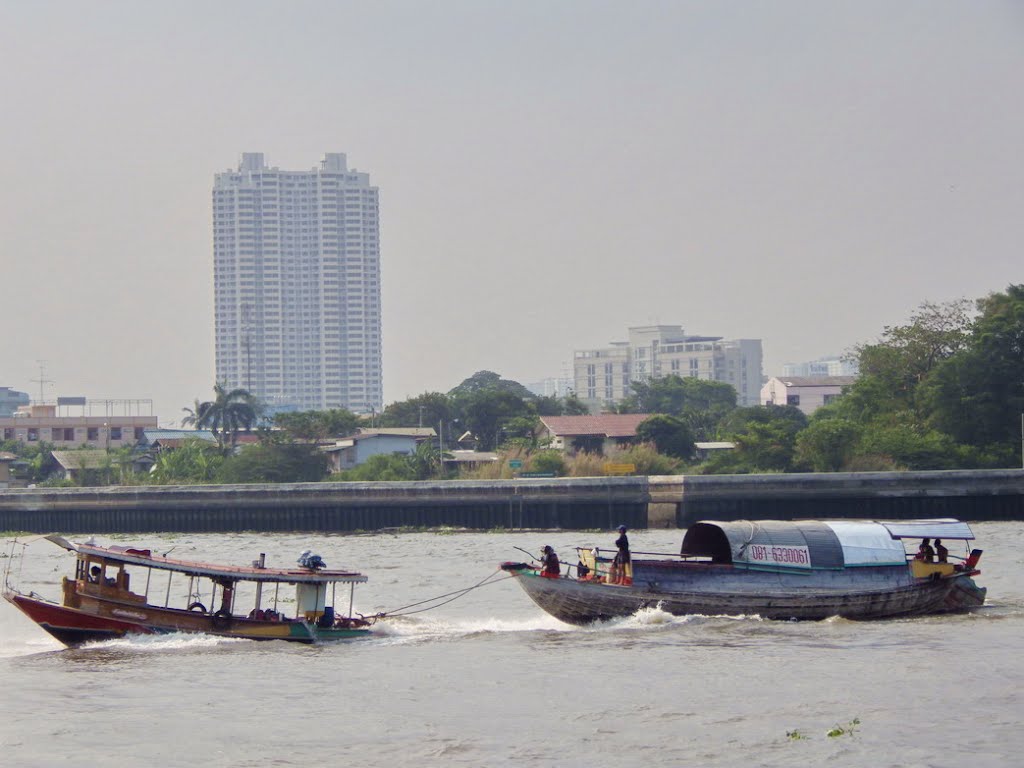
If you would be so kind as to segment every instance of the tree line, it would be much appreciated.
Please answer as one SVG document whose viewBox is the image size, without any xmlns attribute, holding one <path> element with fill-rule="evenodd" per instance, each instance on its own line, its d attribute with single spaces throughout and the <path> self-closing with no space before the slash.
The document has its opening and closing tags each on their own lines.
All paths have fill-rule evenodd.
<svg viewBox="0 0 1024 768">
<path fill-rule="evenodd" d="M 1024 285 L 1013 285 L 978 300 L 920 304 L 904 325 L 885 327 L 877 341 L 856 346 L 849 354 L 859 362 L 861 374 L 834 402 L 819 409 L 809 418 L 794 406 L 737 406 L 735 390 L 727 384 L 673 375 L 632 383 L 632 394 L 614 408 L 617 412 L 653 414 L 638 427 L 636 445 L 613 459 L 635 463 L 638 472 L 665 474 L 675 472 L 728 473 L 955 469 L 1021 466 L 1021 433 L 1024 416 Z M 175 450 L 159 452 L 151 473 L 131 477 L 131 452 L 120 451 L 105 472 L 94 473 L 97 481 L 176 483 L 317 481 L 328 476 L 328 463 L 318 444 L 354 434 L 361 427 L 433 427 L 439 439 L 422 443 L 411 456 L 378 456 L 340 476 L 350 480 L 412 480 L 451 476 L 451 463 L 443 460 L 463 434 L 473 435 L 478 451 L 501 450 L 502 460 L 476 476 L 510 476 L 510 460 L 553 475 L 601 473 L 600 441 L 579 440 L 569 456 L 551 449 L 537 436 L 541 416 L 588 414 L 587 406 L 576 397 L 537 396 L 518 383 L 481 370 L 446 393 L 430 392 L 390 404 L 381 412 L 362 417 L 343 409 L 282 413 L 264 419 L 259 403 L 248 391 L 215 385 L 213 398 L 184 409 L 183 425 L 211 430 L 216 443 L 193 439 Z M 0 448 L 22 453 L 39 480 L 47 474 L 46 445 L 25 446 L 8 442 Z M 736 446 L 702 461 L 694 457 L 696 442 L 725 441 Z M 259 441 L 239 446 L 240 434 L 255 433 Z"/>
</svg>

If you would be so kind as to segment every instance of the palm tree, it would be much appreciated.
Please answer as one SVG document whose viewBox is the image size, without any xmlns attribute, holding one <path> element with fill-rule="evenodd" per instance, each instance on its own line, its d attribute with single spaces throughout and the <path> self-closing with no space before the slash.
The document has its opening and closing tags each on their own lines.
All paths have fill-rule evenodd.
<svg viewBox="0 0 1024 768">
<path fill-rule="evenodd" d="M 192 419 L 191 423 L 198 427 L 211 429 L 222 450 L 234 449 L 239 432 L 251 430 L 257 421 L 259 408 L 257 399 L 246 390 L 239 388 L 228 391 L 225 384 L 219 383 L 214 385 L 215 400 L 197 404 L 194 410 L 185 408 L 190 414 L 185 421 Z"/>
<path fill-rule="evenodd" d="M 197 397 L 194 402 L 194 407 L 190 408 L 186 407 L 182 409 L 187 415 L 181 419 L 181 424 L 183 427 L 188 426 L 198 429 L 203 420 L 205 410 L 213 403 L 207 402 L 200 402 Z"/>
</svg>

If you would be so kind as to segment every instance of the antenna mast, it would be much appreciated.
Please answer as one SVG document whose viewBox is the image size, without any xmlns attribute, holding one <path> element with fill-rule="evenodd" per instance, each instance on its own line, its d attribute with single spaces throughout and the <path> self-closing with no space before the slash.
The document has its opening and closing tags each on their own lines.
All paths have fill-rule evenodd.
<svg viewBox="0 0 1024 768">
<path fill-rule="evenodd" d="M 37 360 L 40 372 L 39 374 L 39 378 L 31 380 L 34 383 L 39 383 L 39 399 L 38 404 L 45 404 L 45 396 L 44 392 L 46 384 L 50 384 L 54 383 L 53 380 L 47 379 L 45 376 L 45 360 Z"/>
</svg>

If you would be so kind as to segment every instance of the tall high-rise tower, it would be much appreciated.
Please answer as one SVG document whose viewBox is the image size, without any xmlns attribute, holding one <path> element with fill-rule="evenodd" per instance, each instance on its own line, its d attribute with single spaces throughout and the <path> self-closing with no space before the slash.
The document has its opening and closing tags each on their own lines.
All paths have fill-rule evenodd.
<svg viewBox="0 0 1024 768">
<path fill-rule="evenodd" d="M 263 153 L 244 153 L 238 169 L 216 174 L 213 191 L 216 377 L 230 388 L 243 387 L 261 399 L 270 410 L 345 408 L 361 413 L 382 408 L 381 304 L 378 189 L 370 185 L 369 175 L 348 169 L 345 154 L 330 153 L 311 171 L 285 171 L 265 166 Z"/>
</svg>

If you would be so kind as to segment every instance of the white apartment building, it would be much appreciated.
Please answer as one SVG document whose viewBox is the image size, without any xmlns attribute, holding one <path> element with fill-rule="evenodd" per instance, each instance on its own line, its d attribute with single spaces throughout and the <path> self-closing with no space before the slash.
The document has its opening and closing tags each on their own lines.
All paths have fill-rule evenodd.
<svg viewBox="0 0 1024 768">
<path fill-rule="evenodd" d="M 262 400 L 270 411 L 345 408 L 361 414 L 382 409 L 381 299 L 378 189 L 370 185 L 369 175 L 348 168 L 345 154 L 327 153 L 318 168 L 306 171 L 285 171 L 265 165 L 263 153 L 244 153 L 239 167 L 215 175 L 213 195 L 216 378 L 230 388 L 243 387 Z"/>
<path fill-rule="evenodd" d="M 631 394 L 630 383 L 670 375 L 698 378 L 730 384 L 737 390 L 737 403 L 741 406 L 759 405 L 762 374 L 762 348 L 760 339 L 725 340 L 721 337 L 686 335 L 681 326 L 657 325 L 628 328 L 628 341 L 614 342 L 601 349 L 577 350 L 574 354 L 574 380 L 576 395 L 593 407 L 614 404 Z"/>
</svg>

